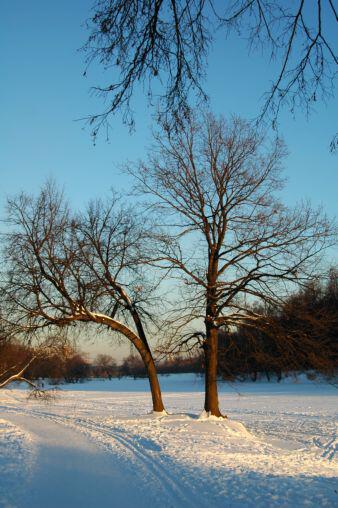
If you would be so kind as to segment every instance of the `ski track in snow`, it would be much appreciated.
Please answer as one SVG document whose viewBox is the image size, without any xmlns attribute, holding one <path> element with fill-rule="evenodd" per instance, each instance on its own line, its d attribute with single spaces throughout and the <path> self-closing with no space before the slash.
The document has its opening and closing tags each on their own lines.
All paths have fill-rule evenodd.
<svg viewBox="0 0 338 508">
<path fill-rule="evenodd" d="M 88 419 L 83 419 L 64 415 L 60 416 L 47 412 L 40 408 L 38 409 L 7 406 L 0 406 L 3 411 L 49 421 L 69 427 L 87 434 L 96 442 L 97 442 L 105 448 L 111 450 L 111 443 L 114 442 L 114 450 L 121 458 L 125 460 L 127 451 L 127 460 L 131 461 L 138 466 L 135 471 L 144 482 L 146 477 L 151 486 L 153 502 L 155 502 L 159 494 L 161 501 L 161 506 L 171 507 L 182 506 L 188 507 L 196 506 L 197 499 L 193 502 L 186 494 L 184 490 L 180 485 L 179 480 L 175 475 L 172 475 L 170 470 L 166 470 L 165 465 L 161 464 L 157 457 L 152 455 L 152 451 L 157 451 L 156 445 L 151 441 L 142 440 L 142 446 L 135 445 L 134 437 L 129 435 L 121 429 L 115 428 L 113 430 Z M 120 445 L 116 449 L 116 444 Z"/>
<path fill-rule="evenodd" d="M 23 490 L 25 483 L 29 480 L 35 456 L 35 450 L 29 434 L 22 429 L 5 419 L 0 418 L 0 507 L 13 508 L 16 506 L 15 501 L 23 495 Z"/>
<path fill-rule="evenodd" d="M 0 410 L 8 415 L 19 415 L 55 424 L 79 432 L 119 463 L 126 471 L 131 468 L 142 490 L 135 494 L 138 501 L 142 498 L 146 506 L 147 495 L 152 506 L 171 507 L 276 507 L 320 506 L 334 507 L 338 505 L 337 425 L 336 420 L 337 397 L 335 392 L 325 387 L 313 394 L 307 389 L 304 394 L 301 387 L 286 388 L 273 393 L 273 386 L 268 395 L 258 384 L 256 391 L 242 395 L 232 393 L 220 395 L 221 405 L 228 410 L 229 421 L 198 420 L 197 415 L 203 400 L 202 393 L 163 393 L 170 416 L 141 415 L 149 408 L 150 394 L 140 392 L 62 391 L 54 402 L 47 405 L 38 401 L 26 401 L 24 391 L 10 390 L 0 392 Z M 34 475 L 34 466 L 27 460 L 26 466 Z M 107 506 L 115 506 L 105 499 L 97 499 Z"/>
</svg>

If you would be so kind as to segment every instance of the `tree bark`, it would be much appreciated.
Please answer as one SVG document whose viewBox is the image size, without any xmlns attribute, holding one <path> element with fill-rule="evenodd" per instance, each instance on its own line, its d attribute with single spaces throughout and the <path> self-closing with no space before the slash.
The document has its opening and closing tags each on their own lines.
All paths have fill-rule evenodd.
<svg viewBox="0 0 338 508">
<path fill-rule="evenodd" d="M 112 329 L 122 333 L 125 337 L 131 341 L 139 353 L 143 361 L 146 368 L 149 381 L 153 405 L 153 411 L 160 412 L 165 410 L 162 399 L 161 391 L 158 379 L 156 368 L 153 357 L 145 336 L 141 338 L 129 328 L 122 323 L 105 315 L 93 312 L 87 312 L 88 317 L 92 320 L 107 325 Z"/>
<path fill-rule="evenodd" d="M 138 350 L 142 358 L 146 368 L 149 381 L 152 398 L 153 406 L 153 411 L 158 412 L 162 412 L 165 410 L 162 399 L 161 391 L 159 383 L 155 364 L 153 358 L 151 354 L 144 345 L 140 346 L 135 344 L 135 346 Z"/>
<path fill-rule="evenodd" d="M 146 350 L 146 352 L 139 351 L 146 367 L 148 375 L 150 386 L 153 402 L 153 411 L 160 412 L 164 411 L 164 407 L 162 399 L 161 391 L 158 379 L 156 368 L 146 335 L 143 326 L 142 322 L 138 313 L 136 309 L 132 307 L 130 311 L 139 336 Z"/>
<path fill-rule="evenodd" d="M 205 403 L 204 408 L 206 412 L 213 416 L 222 417 L 219 407 L 217 380 L 218 341 L 218 328 L 215 324 L 217 316 L 217 295 L 216 291 L 218 272 L 218 250 L 213 247 L 209 253 L 209 259 L 207 275 L 208 281 L 208 287 L 206 299 L 206 310 L 205 323 L 206 327 L 205 356 Z"/>
<path fill-rule="evenodd" d="M 214 416 L 221 417 L 223 416 L 220 411 L 219 406 L 217 380 L 217 361 L 218 339 L 218 331 L 217 327 L 207 324 L 207 334 L 205 348 L 205 403 L 204 407 L 205 411 Z"/>
</svg>

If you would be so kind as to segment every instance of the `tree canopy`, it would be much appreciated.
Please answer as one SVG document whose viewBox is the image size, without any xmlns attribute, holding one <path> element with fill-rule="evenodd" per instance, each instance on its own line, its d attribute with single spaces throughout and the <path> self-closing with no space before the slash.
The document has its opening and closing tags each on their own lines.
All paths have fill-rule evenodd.
<svg viewBox="0 0 338 508">
<path fill-rule="evenodd" d="M 334 36 L 337 19 L 337 10 L 333 0 L 299 0 L 292 2 L 281 0 L 228 0 L 224 2 L 196 0 L 97 0 L 93 9 L 93 15 L 88 22 L 90 35 L 84 48 L 87 52 L 88 64 L 95 60 L 107 70 L 108 83 L 95 88 L 96 92 L 104 98 L 108 106 L 102 112 L 91 116 L 90 121 L 94 137 L 102 125 L 107 126 L 110 116 L 118 111 L 122 112 L 125 121 L 131 128 L 134 124 L 132 100 L 137 85 L 142 84 L 150 104 L 155 104 L 159 117 L 172 120 L 188 111 L 193 99 L 207 100 L 203 82 L 207 72 L 207 58 L 216 37 L 221 36 L 225 39 L 233 32 L 248 40 L 251 49 L 259 49 L 278 61 L 279 68 L 269 90 L 265 90 L 265 98 L 259 118 L 268 117 L 275 122 L 283 104 L 293 112 L 298 106 L 309 112 L 315 101 L 333 96 L 337 59 L 336 40 Z M 225 60 L 222 64 L 231 69 L 231 60 L 224 45 Z M 334 137 L 333 146 L 338 141 Z"/>
</svg>

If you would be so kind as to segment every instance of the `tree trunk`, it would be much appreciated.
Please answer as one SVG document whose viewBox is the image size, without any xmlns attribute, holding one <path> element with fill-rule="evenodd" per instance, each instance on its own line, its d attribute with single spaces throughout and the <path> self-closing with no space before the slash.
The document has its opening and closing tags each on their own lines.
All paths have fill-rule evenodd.
<svg viewBox="0 0 338 508">
<path fill-rule="evenodd" d="M 217 295 L 218 257 L 217 249 L 213 248 L 209 253 L 209 259 L 207 275 L 208 282 L 208 286 L 206 298 L 206 313 L 205 320 L 206 330 L 205 353 L 205 403 L 204 408 L 206 412 L 213 416 L 222 417 L 219 407 L 217 380 L 218 341 L 218 329 L 215 323 L 217 316 Z"/>
<path fill-rule="evenodd" d="M 137 311 L 135 308 L 131 308 L 130 311 L 139 336 L 146 350 L 146 352 L 139 351 L 146 367 L 148 375 L 152 397 L 153 403 L 153 411 L 160 412 L 164 411 L 164 407 L 162 399 L 161 391 L 158 379 L 156 367 L 153 358 L 146 336 L 141 320 Z"/>
<path fill-rule="evenodd" d="M 162 412 L 165 410 L 163 404 L 160 386 L 158 379 L 156 368 L 153 358 L 150 352 L 145 347 L 139 348 L 136 346 L 143 360 L 146 367 L 149 381 L 152 398 L 153 406 L 153 411 L 158 412 Z"/>
<path fill-rule="evenodd" d="M 161 391 L 157 375 L 156 368 L 152 354 L 146 339 L 145 342 L 131 329 L 122 323 L 112 318 L 102 314 L 87 311 L 88 318 L 85 320 L 92 320 L 106 325 L 122 334 L 133 343 L 139 353 L 140 354 L 146 368 L 149 381 L 153 404 L 153 411 L 160 412 L 164 411 L 164 407 L 162 399 Z"/>
<path fill-rule="evenodd" d="M 207 323 L 207 334 L 205 348 L 205 403 L 204 407 L 205 411 L 214 416 L 221 417 L 223 416 L 220 411 L 219 406 L 217 382 L 217 373 L 218 329 L 215 327 Z"/>
</svg>

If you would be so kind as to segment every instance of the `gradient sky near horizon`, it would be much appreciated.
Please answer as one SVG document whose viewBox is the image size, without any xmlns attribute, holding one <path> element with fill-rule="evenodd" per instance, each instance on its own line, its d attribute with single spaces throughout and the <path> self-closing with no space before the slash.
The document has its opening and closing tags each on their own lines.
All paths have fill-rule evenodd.
<svg viewBox="0 0 338 508">
<path fill-rule="evenodd" d="M 125 161 L 143 158 L 151 141 L 151 115 L 141 91 L 136 94 L 134 102 L 136 131 L 131 135 L 119 116 L 111 119 L 112 129 L 109 142 L 102 135 L 94 147 L 88 127 L 78 119 L 102 110 L 105 104 L 89 93 L 90 87 L 104 82 L 105 77 L 96 66 L 90 69 L 86 78 L 82 76 L 85 66 L 85 54 L 78 49 L 85 43 L 88 34 L 84 22 L 90 15 L 92 0 L 61 0 L 57 2 L 13 0 L 2 0 L 0 7 L 1 108 L 0 119 L 0 170 L 1 178 L 0 199 L 1 219 L 4 215 L 5 197 L 22 191 L 36 192 L 47 178 L 53 177 L 64 189 L 71 203 L 76 207 L 81 207 L 91 198 L 107 195 L 111 186 L 122 191 L 130 186 L 129 178 L 119 172 L 118 166 Z M 289 155 L 285 163 L 285 175 L 288 181 L 282 196 L 289 205 L 307 197 L 316 205 L 322 204 L 330 216 L 338 215 L 338 155 L 329 153 L 329 143 L 337 129 L 338 107 L 337 100 L 332 100 L 326 105 L 318 102 L 312 115 L 307 120 L 299 110 L 294 119 L 288 111 L 283 111 L 280 120 L 280 131 L 289 149 Z M 268 90 L 278 64 L 269 61 L 268 55 L 248 54 L 246 42 L 234 36 L 225 41 L 220 34 L 210 55 L 205 88 L 209 95 L 212 110 L 217 114 L 238 114 L 249 119 L 258 115 L 263 93 Z"/>
</svg>

